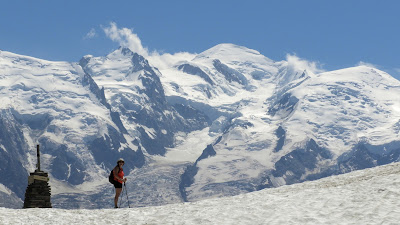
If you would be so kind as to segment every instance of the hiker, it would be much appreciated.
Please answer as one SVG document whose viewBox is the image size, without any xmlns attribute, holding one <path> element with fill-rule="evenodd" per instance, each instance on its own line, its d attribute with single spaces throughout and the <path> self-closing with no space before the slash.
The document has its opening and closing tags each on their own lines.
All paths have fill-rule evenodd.
<svg viewBox="0 0 400 225">
<path fill-rule="evenodd" d="M 114 181 L 115 192 L 115 196 L 114 200 L 115 208 L 118 208 L 118 204 L 117 206 L 119 196 L 120 196 L 122 189 L 122 184 L 127 180 L 124 176 L 123 168 L 122 168 L 124 164 L 124 161 L 121 157 L 117 162 L 117 166 L 113 169 Z"/>
</svg>

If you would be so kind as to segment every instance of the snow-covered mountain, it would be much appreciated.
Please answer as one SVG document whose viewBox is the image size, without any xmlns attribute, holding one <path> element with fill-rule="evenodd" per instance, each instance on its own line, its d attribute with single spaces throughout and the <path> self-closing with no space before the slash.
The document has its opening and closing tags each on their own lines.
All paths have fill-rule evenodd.
<svg viewBox="0 0 400 225">
<path fill-rule="evenodd" d="M 0 150 L 1 169 L 0 182 L 22 199 L 26 190 L 28 172 L 34 172 L 36 160 L 34 147 L 37 142 L 41 147 L 43 167 L 50 172 L 51 179 L 56 183 L 52 186 L 54 194 L 67 186 L 97 183 L 105 177 L 109 168 L 114 164 L 113 156 L 117 153 L 121 156 L 136 159 L 127 167 L 141 166 L 144 162 L 144 156 L 140 149 L 122 130 L 123 126 L 120 121 L 118 113 L 111 110 L 104 96 L 104 90 L 100 89 L 91 77 L 85 73 L 79 65 L 75 63 L 45 61 L 2 51 L 0 55 L 0 93 L 1 102 L 0 117 Z"/>
<path fill-rule="evenodd" d="M 28 172 L 34 170 L 35 158 L 34 147 L 37 142 L 41 145 L 44 169 L 50 173 L 54 207 L 74 208 L 78 207 L 95 208 L 111 205 L 114 190 L 107 182 L 106 176 L 118 158 L 125 157 L 131 201 L 136 205 L 157 205 L 232 195 L 320 178 L 398 161 L 400 156 L 400 82 L 386 73 L 375 68 L 363 66 L 328 72 L 314 73 L 301 64 L 284 61 L 276 62 L 251 49 L 231 44 L 220 44 L 195 56 L 161 69 L 152 66 L 152 62 L 140 55 L 122 47 L 104 57 L 84 56 L 79 63 L 52 62 L 0 51 L 0 88 L 1 110 L 0 149 L 0 182 L 4 187 L 0 192 L 18 197 L 13 202 L 3 201 L 4 206 L 12 205 L 16 207 L 18 198 L 22 199 L 26 187 Z M 19 178 L 10 182 L 10 176 Z"/>
</svg>

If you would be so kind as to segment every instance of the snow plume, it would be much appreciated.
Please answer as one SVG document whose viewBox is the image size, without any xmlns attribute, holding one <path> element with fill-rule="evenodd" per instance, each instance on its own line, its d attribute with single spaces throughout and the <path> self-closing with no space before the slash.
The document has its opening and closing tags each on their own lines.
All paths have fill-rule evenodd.
<svg viewBox="0 0 400 225">
<path fill-rule="evenodd" d="M 143 46 L 141 41 L 137 34 L 133 33 L 133 29 L 125 28 L 119 28 L 115 22 L 111 22 L 108 27 L 103 27 L 103 29 L 108 38 L 109 38 L 113 41 L 117 42 L 120 46 L 129 48 L 131 50 L 139 54 L 148 59 L 151 64 L 159 69 L 168 68 L 180 61 L 191 57 L 194 58 L 196 54 L 192 54 L 187 52 L 180 52 L 172 54 L 168 53 L 160 53 L 156 50 L 150 52 L 147 48 Z"/>
<path fill-rule="evenodd" d="M 309 73 L 317 74 L 325 71 L 321 68 L 319 63 L 305 60 L 306 59 L 302 59 L 295 55 L 287 54 L 286 56 L 286 60 L 288 63 L 289 68 L 290 68 L 294 71 L 302 71 L 306 70 Z"/>
<path fill-rule="evenodd" d="M 110 26 L 106 27 L 103 27 L 103 29 L 108 38 L 109 38 L 113 41 L 118 42 L 122 47 L 126 47 L 135 52 L 145 57 L 149 55 L 148 49 L 144 47 L 143 46 L 140 39 L 137 34 L 133 33 L 133 29 L 123 28 L 119 29 L 116 23 L 111 21 Z"/>
<path fill-rule="evenodd" d="M 360 61 L 356 66 L 366 66 L 374 68 L 378 68 L 378 66 L 371 63 L 367 63 L 367 62 Z"/>
<path fill-rule="evenodd" d="M 400 68 L 393 68 L 395 69 L 391 69 L 388 71 L 392 74 L 394 74 L 394 77 L 398 80 L 400 80 Z"/>
</svg>

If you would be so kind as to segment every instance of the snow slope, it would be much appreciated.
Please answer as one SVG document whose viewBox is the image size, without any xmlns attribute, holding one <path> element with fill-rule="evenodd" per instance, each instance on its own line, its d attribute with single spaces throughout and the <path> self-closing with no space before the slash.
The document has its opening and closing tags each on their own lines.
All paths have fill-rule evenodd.
<svg viewBox="0 0 400 225">
<path fill-rule="evenodd" d="M 0 208 L 0 224 L 112 224 L 117 222 L 124 224 L 234 224 L 366 224 L 398 224 L 400 217 L 400 191 L 398 187 L 400 183 L 400 162 L 387 165 L 318 180 L 318 181 L 307 182 L 254 192 L 237 196 L 206 200 L 191 203 L 175 204 L 153 207 L 88 210 L 40 209 L 12 209 Z"/>
</svg>

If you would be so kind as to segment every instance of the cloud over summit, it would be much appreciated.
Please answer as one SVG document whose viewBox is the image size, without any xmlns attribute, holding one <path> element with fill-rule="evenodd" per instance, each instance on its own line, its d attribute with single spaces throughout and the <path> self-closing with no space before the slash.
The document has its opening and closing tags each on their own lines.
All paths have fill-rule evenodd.
<svg viewBox="0 0 400 225">
<path fill-rule="evenodd" d="M 113 41 L 119 43 L 120 46 L 129 48 L 130 49 L 134 52 L 136 52 L 141 55 L 148 58 L 149 54 L 148 49 L 144 47 L 143 46 L 141 41 L 137 34 L 133 33 L 133 29 L 123 28 L 118 28 L 116 23 L 112 21 L 108 27 L 102 27 L 107 37 L 111 39 Z"/>
<path fill-rule="evenodd" d="M 172 53 L 174 54 L 166 53 L 161 54 L 157 51 L 150 52 L 147 48 L 142 45 L 142 42 L 137 34 L 133 32 L 133 29 L 125 28 L 119 28 L 115 22 L 111 22 L 108 26 L 102 27 L 107 37 L 111 39 L 112 41 L 117 42 L 120 46 L 129 48 L 131 50 L 143 56 L 149 60 L 152 65 L 160 69 L 169 67 L 179 61 L 188 57 L 194 57 L 195 55 L 190 53 L 184 52 Z"/>
<path fill-rule="evenodd" d="M 115 22 L 110 22 L 109 26 L 102 26 L 102 28 L 108 38 L 117 43 L 122 47 L 126 47 L 148 59 L 152 65 L 160 69 L 167 68 L 173 65 L 182 60 L 187 59 L 191 57 L 194 58 L 197 54 L 190 53 L 186 52 L 170 53 L 161 53 L 156 50 L 151 52 L 147 48 L 142 45 L 142 41 L 136 33 L 134 33 L 133 29 L 125 28 L 119 28 Z M 294 54 L 286 54 L 286 60 L 291 68 L 295 70 L 297 69 L 304 70 L 317 74 L 324 71 L 319 63 L 310 61 L 300 58 Z"/>
</svg>

